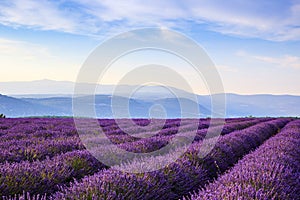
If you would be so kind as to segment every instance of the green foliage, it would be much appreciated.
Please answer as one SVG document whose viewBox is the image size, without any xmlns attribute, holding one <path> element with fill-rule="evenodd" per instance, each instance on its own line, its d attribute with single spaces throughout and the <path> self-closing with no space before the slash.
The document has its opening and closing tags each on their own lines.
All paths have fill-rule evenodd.
<svg viewBox="0 0 300 200">
<path fill-rule="evenodd" d="M 7 117 L 3 114 L 0 114 L 0 118 L 5 118 Z"/>
</svg>

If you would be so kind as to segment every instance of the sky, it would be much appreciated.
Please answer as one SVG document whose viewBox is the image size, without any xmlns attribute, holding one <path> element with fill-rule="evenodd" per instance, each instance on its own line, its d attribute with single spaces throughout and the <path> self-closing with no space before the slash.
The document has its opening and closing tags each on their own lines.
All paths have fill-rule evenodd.
<svg viewBox="0 0 300 200">
<path fill-rule="evenodd" d="M 21 81 L 28 81 L 44 79 L 63 81 L 76 81 L 80 68 L 93 50 L 104 41 L 118 34 L 140 28 L 156 27 L 173 30 L 185 35 L 198 43 L 206 52 L 214 63 L 221 77 L 225 91 L 229 93 L 250 94 L 283 94 L 300 95 L 300 0 L 280 0 L 268 1 L 254 0 L 250 1 L 234 0 L 223 1 L 219 0 L 187 0 L 183 1 L 169 0 L 138 1 L 134 0 L 121 1 L 101 0 L 12 0 L 1 0 L 0 5 L 0 82 Z M 117 70 L 112 70 L 106 77 L 104 84 L 116 84 L 116 73 L 126 69 L 121 64 Z M 188 78 L 191 72 L 183 65 L 181 69 L 182 75 Z M 191 86 L 199 93 L 203 92 L 196 81 Z M 162 59 L 166 59 L 166 55 L 160 55 Z M 139 56 L 144 56 L 137 54 L 131 61 Z M 128 58 L 126 62 L 131 62 Z"/>
</svg>

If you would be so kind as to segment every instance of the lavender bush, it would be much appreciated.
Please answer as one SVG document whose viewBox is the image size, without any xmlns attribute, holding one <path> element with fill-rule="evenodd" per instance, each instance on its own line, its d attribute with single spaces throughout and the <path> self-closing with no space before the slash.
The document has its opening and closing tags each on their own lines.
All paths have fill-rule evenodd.
<svg viewBox="0 0 300 200">
<path fill-rule="evenodd" d="M 300 120 L 298 120 L 290 123 L 278 134 L 265 142 L 260 148 L 246 156 L 228 172 L 202 190 L 197 194 L 192 195 L 192 197 L 187 199 L 234 199 L 263 199 L 267 200 L 278 199 L 294 200 L 299 199 L 300 195 L 300 145 Z"/>
<path fill-rule="evenodd" d="M 278 132 L 282 127 L 291 120 L 286 119 L 278 119 L 259 124 L 241 131 L 236 131 L 221 137 L 215 149 L 206 157 L 202 159 L 198 157 L 198 151 L 202 142 L 194 143 L 184 156 L 164 169 L 148 173 L 136 174 L 132 174 L 111 169 L 99 172 L 91 176 L 85 177 L 82 181 L 76 182 L 69 187 L 65 187 L 53 196 L 54 199 L 83 199 L 87 198 L 104 199 L 108 198 L 115 199 L 177 199 L 191 191 L 215 177 L 220 173 L 228 169 L 241 157 L 260 145 L 267 139 Z M 244 146 L 244 142 L 250 143 Z M 118 188 L 122 185 L 122 189 Z"/>
<path fill-rule="evenodd" d="M 22 118 L 24 119 L 0 119 L 0 197 L 5 200 L 15 200 L 84 199 L 176 199 L 184 198 L 213 199 L 297 199 L 300 190 L 299 175 L 299 146 L 300 121 L 287 118 L 243 118 L 227 119 L 220 136 L 212 151 L 208 153 L 205 157 L 201 157 L 203 149 L 214 144 L 220 124 L 215 124 L 210 127 L 212 133 L 209 138 L 206 135 L 211 122 L 210 118 L 204 119 L 170 119 L 164 120 L 132 119 L 137 126 L 132 126 L 129 119 L 116 120 L 112 119 L 99 119 L 98 121 L 104 133 L 100 138 L 97 129 L 89 126 L 89 119 L 82 119 L 82 123 L 86 125 L 86 129 L 77 131 L 73 119 Z M 116 164 L 110 167 L 103 164 L 93 157 L 91 153 L 101 152 L 110 145 L 134 153 L 148 153 L 159 149 L 169 144 L 173 140 L 180 141 L 174 150 L 166 151 L 156 156 L 140 157 L 134 154 L 131 158 L 126 154 L 120 159 L 116 158 Z M 197 129 L 193 144 L 186 145 L 186 140 L 195 134 L 194 130 L 195 124 Z M 112 151 L 102 156 L 114 159 L 116 153 Z M 81 139 L 85 141 L 91 151 L 86 151 Z M 176 152 L 185 152 L 178 157 Z M 180 127 L 181 132 L 179 137 L 178 132 Z M 168 161 L 167 166 L 162 164 Z M 124 170 L 136 172 L 129 173 Z M 154 168 L 159 170 L 150 170 Z"/>
</svg>

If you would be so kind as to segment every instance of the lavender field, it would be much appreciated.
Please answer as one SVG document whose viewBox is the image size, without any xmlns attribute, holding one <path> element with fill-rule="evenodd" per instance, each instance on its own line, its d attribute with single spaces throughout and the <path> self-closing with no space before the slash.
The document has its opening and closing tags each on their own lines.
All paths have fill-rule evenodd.
<svg viewBox="0 0 300 200">
<path fill-rule="evenodd" d="M 162 169 L 141 173 L 129 173 L 118 169 L 121 167 L 133 171 L 141 167 L 136 158 L 127 158 L 125 162 L 119 165 L 107 166 L 95 158 L 82 142 L 82 137 L 87 137 L 89 148 L 100 150 L 97 145 L 103 142 L 101 137 L 89 138 L 91 132 L 97 136 L 92 128 L 79 133 L 76 129 L 73 119 L 69 118 L 30 118 L 10 119 L 0 119 L 0 195 L 4 200 L 15 199 L 92 199 L 213 199 L 300 199 L 300 120 L 291 118 L 243 118 L 227 119 L 220 135 L 213 149 L 204 157 L 198 157 L 199 150 L 204 145 L 203 140 L 213 141 L 215 136 L 205 137 L 210 123 L 210 119 L 167 119 L 163 125 L 163 120 L 157 120 L 149 126 L 150 121 L 145 119 L 135 119 L 136 126 L 131 128 L 128 118 L 117 122 L 111 119 L 102 119 L 98 121 L 106 136 L 116 146 L 129 152 L 146 153 L 157 150 L 167 145 L 178 133 L 179 127 L 183 131 L 182 140 L 191 133 L 192 126 L 198 125 L 196 136 L 183 155 Z M 173 156 L 172 151 L 157 157 L 148 157 L 154 165 Z M 113 152 L 105 156 L 113 158 Z M 119 122 L 125 129 L 119 129 Z M 140 137 L 140 135 L 152 135 L 148 137 Z"/>
</svg>

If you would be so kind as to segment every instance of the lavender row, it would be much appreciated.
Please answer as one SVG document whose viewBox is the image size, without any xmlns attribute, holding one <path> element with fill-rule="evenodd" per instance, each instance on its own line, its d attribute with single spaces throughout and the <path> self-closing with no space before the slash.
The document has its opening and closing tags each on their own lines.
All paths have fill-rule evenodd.
<svg viewBox="0 0 300 200">
<path fill-rule="evenodd" d="M 264 199 L 269 200 L 274 199 L 298 199 L 300 196 L 300 147 L 300 120 L 289 123 L 282 131 L 282 132 L 266 141 L 262 146 L 252 153 L 248 155 L 239 162 L 227 173 L 222 176 L 216 181 L 210 184 L 203 190 L 196 194 L 192 195 L 191 200 L 202 199 Z"/>
<path fill-rule="evenodd" d="M 14 139 L 29 139 L 42 137 L 45 138 L 53 138 L 65 136 L 78 136 L 77 131 L 73 119 L 69 118 L 65 119 L 59 119 L 34 118 L 30 119 L 2 119 L 0 122 L 0 133 L 1 141 L 6 141 Z M 162 134 L 167 133 L 169 128 L 175 128 L 179 126 L 189 125 L 192 121 L 199 124 L 198 129 L 207 128 L 210 122 L 210 119 L 204 119 L 196 120 L 189 119 L 185 120 L 179 119 L 155 120 L 155 123 L 151 126 L 145 129 L 144 125 L 148 125 L 149 120 L 143 119 L 134 119 L 134 121 L 137 125 L 134 129 L 130 124 L 130 119 L 123 119 L 117 123 L 115 120 L 109 119 L 102 119 L 98 120 L 99 124 L 102 128 L 106 135 L 124 135 L 128 132 L 131 134 L 147 131 L 158 132 L 163 129 Z M 240 121 L 248 121 L 253 119 L 242 118 L 240 119 L 225 119 L 228 123 Z M 125 132 L 119 128 L 119 125 L 124 128 L 125 126 Z M 89 120 L 81 119 L 88 124 Z M 160 128 L 160 124 L 165 124 Z"/>
<path fill-rule="evenodd" d="M 206 118 L 205 120 L 201 119 L 202 120 L 194 119 L 185 119 L 183 120 L 177 119 L 171 121 L 169 120 L 164 124 L 164 120 L 158 120 L 153 124 L 149 127 L 131 127 L 124 129 L 117 127 L 111 128 L 113 127 L 107 127 L 106 126 L 107 130 L 103 129 L 106 137 L 114 144 L 122 144 L 130 142 L 140 142 L 141 138 L 156 137 L 175 135 L 179 130 L 184 131 L 188 131 L 191 129 L 200 129 L 207 128 L 210 122 Z M 80 132 L 82 138 L 87 138 L 91 135 L 95 135 L 97 128 L 90 128 L 88 125 L 86 130 Z M 98 136 L 100 140 L 104 139 L 99 134 Z M 158 125 L 160 121 L 163 125 Z"/>
<path fill-rule="evenodd" d="M 0 164 L 6 161 L 11 162 L 19 162 L 23 160 L 27 160 L 32 161 L 45 159 L 47 156 L 52 157 L 57 154 L 78 149 L 85 149 L 79 137 L 77 136 L 67 137 L 47 138 L 48 134 L 43 132 L 45 138 L 41 137 L 30 137 L 28 132 L 27 139 L 14 139 L 7 141 L 2 141 L 0 144 L 0 148 L 2 152 L 0 156 Z M 168 142 L 168 138 L 163 138 L 147 139 L 144 141 L 138 141 L 137 144 L 133 143 L 129 145 L 131 141 L 127 138 L 131 136 L 126 136 L 121 135 L 117 136 L 116 135 L 109 139 L 114 143 L 120 144 L 125 142 L 129 143 L 122 146 L 130 146 L 137 150 L 135 151 L 140 151 L 141 147 L 146 146 L 150 147 L 152 143 L 153 145 L 150 150 L 155 147 L 159 148 L 163 146 Z M 99 142 L 100 138 L 95 141 Z M 137 141 L 136 139 L 132 141 Z"/>
<path fill-rule="evenodd" d="M 128 135 L 114 133 L 114 135 L 108 135 L 108 138 L 114 146 L 115 144 L 125 150 L 133 152 L 150 152 L 158 149 L 168 144 L 168 143 L 173 136 L 177 133 L 178 127 L 174 128 L 166 127 L 166 129 L 161 130 L 158 135 L 148 138 L 139 138 Z M 105 145 L 110 145 L 107 142 L 107 138 L 99 136 L 100 135 L 95 134 L 95 129 L 90 128 L 86 131 L 89 132 L 81 135 L 81 138 L 88 147 L 96 146 L 97 147 Z M 187 131 L 191 129 L 188 127 L 192 125 L 187 124 L 182 127 L 183 131 Z M 156 134 L 149 132 L 138 134 L 144 136 L 147 134 Z M 191 119 L 185 121 L 191 123 Z M 198 129 L 199 126 L 204 124 L 199 124 Z M 161 135 L 163 134 L 168 136 Z"/>
<path fill-rule="evenodd" d="M 0 156 L 0 163 L 5 161 L 12 162 L 19 162 L 23 160 L 27 160 L 32 161 L 45 159 L 47 156 L 52 157 L 57 154 L 66 152 L 78 149 L 83 149 L 85 148 L 82 143 L 78 136 L 66 137 L 55 138 L 55 139 L 46 137 L 48 135 L 45 135 L 46 138 L 38 138 L 34 137 L 21 140 L 16 139 L 0 143 L 0 148 L 2 152 Z M 118 146 L 128 151 L 135 152 L 151 152 L 160 148 L 168 144 L 168 143 L 172 137 L 167 137 L 159 136 L 152 138 L 129 140 L 130 136 L 125 136 L 121 135 L 110 138 L 114 144 L 122 144 Z M 246 127 L 267 119 L 256 119 L 249 122 L 242 122 L 240 126 L 238 123 L 227 124 L 223 130 L 222 134 L 228 133 L 236 128 Z M 173 129 L 169 128 L 164 131 L 170 131 L 169 135 L 175 134 L 177 129 L 171 130 Z M 91 142 L 97 143 L 101 143 L 101 138 L 97 139 Z M 205 131 L 202 131 L 202 138 L 204 138 Z M 185 131 L 189 131 L 188 125 L 185 129 Z"/>
<path fill-rule="evenodd" d="M 281 131 L 281 129 L 292 119 L 276 119 L 258 124 L 242 130 L 238 130 L 225 135 L 220 137 L 218 141 L 210 153 L 205 157 L 201 160 L 202 164 L 207 171 L 207 175 L 211 180 L 227 170 L 231 167 L 240 159 L 251 151 L 258 147 L 265 141 L 274 135 Z M 196 154 L 199 150 L 199 146 L 195 146 L 195 148 L 192 152 L 190 156 L 191 159 L 197 161 L 199 156 Z M 214 138 L 206 140 L 205 146 L 211 146 L 211 142 L 214 143 Z"/>
<path fill-rule="evenodd" d="M 16 139 L 19 140 L 24 139 L 47 138 L 51 138 L 55 139 L 58 137 L 74 136 L 78 136 L 76 128 L 72 119 L 47 119 L 41 118 L 43 119 L 7 119 L 1 120 L 0 124 L 0 128 L 1 142 L 4 142 Z M 154 132 L 163 129 L 167 132 L 166 129 L 179 126 L 181 120 L 166 120 L 166 124 L 159 129 L 160 125 L 164 120 L 159 120 L 150 127 L 137 126 L 133 129 L 130 125 L 129 120 L 122 119 L 119 125 L 113 120 L 103 120 L 98 120 L 104 131 L 106 135 L 110 136 L 111 135 L 116 137 L 124 135 L 128 132 L 131 134 L 143 132 L 147 130 Z M 200 120 L 203 126 L 207 127 L 209 122 L 206 122 L 209 120 Z M 89 120 L 82 119 L 81 121 L 85 122 L 87 127 L 89 124 Z M 120 129 L 118 125 L 124 128 L 125 126 L 125 132 Z M 138 122 L 146 120 L 136 120 L 134 120 Z"/>
<path fill-rule="evenodd" d="M 202 122 L 198 124 L 198 130 L 195 130 L 195 125 L 190 125 L 193 123 L 197 124 L 199 122 L 196 120 L 188 119 L 185 124 L 179 128 L 180 127 L 175 127 L 161 130 L 158 134 L 155 135 L 150 138 L 146 138 L 145 140 L 158 138 L 160 140 L 165 140 L 167 141 L 175 137 L 179 130 L 182 136 L 186 133 L 189 134 L 197 131 L 197 135 L 202 137 L 200 138 L 203 139 L 207 133 L 208 128 L 209 126 L 209 122 L 205 123 Z M 221 135 L 224 135 L 236 130 L 240 130 L 254 125 L 258 123 L 264 122 L 272 120 L 272 118 L 264 118 L 260 119 L 251 119 L 245 120 L 242 122 L 235 122 L 225 124 L 221 131 Z M 143 136 L 147 135 L 152 136 L 150 135 L 154 133 L 148 132 L 139 134 Z M 213 132 L 220 129 L 220 125 L 219 127 L 214 127 L 213 125 L 212 129 L 212 133 Z M 130 141 L 128 142 L 139 142 L 137 143 L 143 142 L 143 139 L 138 139 L 140 140 Z M 121 142 L 123 143 L 118 143 L 121 144 L 126 142 Z"/>
<path fill-rule="evenodd" d="M 183 127 L 181 127 L 184 132 L 180 134 L 180 137 L 176 136 L 177 130 L 176 128 L 172 129 L 165 129 L 171 132 L 167 135 L 159 135 L 154 137 L 146 138 L 141 139 L 128 142 L 122 142 L 117 145 L 120 148 L 129 152 L 140 153 L 147 153 L 151 152 L 156 151 L 169 144 L 171 140 L 175 139 L 183 141 L 176 143 L 180 146 L 188 145 L 195 136 L 195 131 L 189 131 L 193 128 L 190 128 L 186 125 Z M 221 136 L 222 135 L 228 134 L 233 131 L 238 130 L 252 126 L 258 123 L 262 123 L 271 119 L 256 119 L 251 121 L 243 122 L 237 122 L 230 124 L 226 124 L 221 132 Z M 102 151 L 100 146 L 104 146 L 103 148 L 108 147 L 106 146 L 110 144 L 105 143 L 103 139 L 95 137 L 91 137 L 84 141 L 91 150 L 94 146 L 99 149 L 96 151 Z M 197 130 L 196 140 L 198 141 L 203 139 L 206 135 L 207 129 Z M 130 158 L 121 157 L 127 160 Z M 116 152 L 112 152 L 112 156 Z M 191 120 L 188 121 L 192 124 Z M 216 128 L 212 129 L 216 131 Z M 122 140 L 122 137 L 118 138 Z M 188 140 L 187 137 L 191 137 Z M 146 134 L 148 133 L 144 133 L 144 135 Z M 109 155 L 106 156 L 110 157 Z M 117 164 L 117 159 L 116 162 Z"/>
<path fill-rule="evenodd" d="M 9 119 L 1 120 L 0 125 L 0 132 L 1 136 L 0 149 L 7 149 L 6 147 L 15 145 L 16 146 L 31 146 L 35 143 L 40 143 L 41 140 L 48 139 L 58 140 L 62 137 L 69 137 L 75 139 L 78 135 L 74 123 L 71 119 L 54 119 L 35 118 L 31 119 Z M 131 135 L 124 133 L 121 129 L 113 126 L 117 125 L 115 120 L 106 120 L 103 119 L 98 122 L 104 128 L 109 128 L 113 127 L 112 133 L 106 132 L 106 136 L 110 139 L 112 143 L 117 144 L 139 141 L 139 134 L 134 135 L 133 133 L 137 133 L 141 132 L 144 136 L 146 133 L 137 127 L 136 130 L 127 129 L 126 131 Z M 189 131 L 189 127 L 192 122 L 199 123 L 198 129 L 208 128 L 210 121 L 211 120 L 207 119 L 194 120 L 190 119 L 186 120 L 176 119 L 166 120 L 162 130 L 158 131 L 158 135 L 153 132 L 148 132 L 148 135 L 153 135 L 158 136 L 163 135 L 175 135 L 178 131 L 178 125 L 182 130 Z M 146 125 L 151 120 L 139 119 L 133 120 L 139 125 Z M 153 127 L 153 131 L 156 131 L 155 127 L 163 120 L 157 120 Z M 120 121 L 124 124 L 129 123 L 129 119 Z M 86 119 L 86 123 L 90 122 Z M 147 129 L 151 130 L 151 126 Z M 13 148 L 11 152 L 15 152 Z M 13 158 L 13 155 L 8 156 Z M 25 151 L 21 150 L 19 151 L 23 152 Z"/>
<path fill-rule="evenodd" d="M 79 182 L 72 183 L 69 187 L 65 187 L 54 195 L 52 199 L 143 199 L 178 199 L 199 187 L 218 175 L 218 171 L 221 172 L 226 170 L 236 162 L 241 157 L 260 145 L 264 141 L 279 131 L 289 120 L 285 119 L 278 119 L 251 127 L 241 131 L 236 131 L 230 134 L 221 137 L 215 148 L 204 159 L 197 156 L 202 143 L 194 143 L 185 155 L 175 162 L 160 170 L 141 174 L 127 173 L 112 169 L 105 170 L 90 176 L 84 178 Z M 161 160 L 167 159 L 170 156 L 166 157 L 162 157 Z M 153 161 L 153 165 L 158 164 Z M 160 160 L 155 161 L 160 163 Z M 141 167 L 139 166 L 131 166 L 134 167 Z"/>
<path fill-rule="evenodd" d="M 274 134 L 276 134 L 290 119 L 279 119 L 268 122 L 259 124 L 243 130 L 235 131 L 227 135 L 220 137 L 213 150 L 204 158 L 199 158 L 198 155 L 200 148 L 204 148 L 201 143 L 196 143 L 191 146 L 185 154 L 184 158 L 178 166 L 184 166 L 187 170 L 192 166 L 188 165 L 184 165 L 181 163 L 192 163 L 196 166 L 200 167 L 194 173 L 200 176 L 187 176 L 192 179 L 186 179 L 186 174 L 182 176 L 178 176 L 173 191 L 183 187 L 183 190 L 176 193 L 179 196 L 188 191 L 191 191 L 199 187 L 199 185 L 203 185 L 207 180 L 211 180 L 230 168 L 232 166 L 241 158 L 246 154 L 257 147 Z M 128 171 L 146 171 L 152 166 L 146 166 L 141 170 L 140 162 L 134 162 L 126 166 L 118 167 L 116 169 L 125 169 Z M 158 158 L 164 161 L 169 159 L 177 160 L 172 158 L 172 152 L 171 154 Z M 151 158 L 153 161 L 149 162 L 157 166 L 156 160 Z M 209 146 L 212 145 L 208 142 L 204 144 Z M 214 138 L 207 140 L 213 142 Z"/>
<path fill-rule="evenodd" d="M 79 179 L 86 175 L 92 174 L 104 168 L 104 165 L 97 160 L 87 151 L 73 151 L 53 157 L 52 159 L 46 159 L 42 161 L 29 162 L 25 161 L 18 163 L 5 163 L 0 165 L 0 196 L 12 196 L 19 195 L 24 193 L 33 196 L 39 194 L 49 195 L 59 189 L 60 186 L 67 184 L 75 178 Z"/>
<path fill-rule="evenodd" d="M 84 149 L 82 142 L 78 136 L 67 137 L 49 138 L 46 137 L 47 135 L 44 136 L 47 138 L 40 137 L 36 138 L 37 137 L 22 139 L 21 140 L 15 139 L 1 142 L 0 145 L 1 152 L 0 159 L 0 164 L 6 161 L 11 162 L 19 162 L 25 160 L 33 161 L 36 160 L 40 160 L 45 159 L 48 155 L 48 157 L 52 157 L 57 154 L 66 152 L 78 149 Z M 167 141 L 166 137 L 165 139 L 160 139 L 154 140 L 152 144 L 156 143 L 160 143 L 158 147 L 165 145 Z M 117 137 L 111 142 L 116 143 L 116 141 L 128 142 L 121 136 Z M 138 142 L 141 144 L 136 147 L 138 150 L 144 144 L 150 140 L 146 140 L 143 142 Z M 100 143 L 101 139 L 102 138 L 98 138 L 97 143 Z M 134 143 L 130 146 L 134 147 Z M 148 146 L 151 144 L 150 142 Z"/>
<path fill-rule="evenodd" d="M 55 132 L 58 131 L 62 133 L 70 132 L 70 134 L 74 133 L 75 127 L 74 120 L 71 118 L 26 118 L 12 119 L 6 118 L 8 119 L 0 119 L 0 135 L 4 135 L 7 133 L 13 133 L 11 134 L 21 133 L 26 136 L 26 135 L 34 133 L 37 131 L 50 130 Z M 117 123 L 116 120 L 110 119 L 99 119 L 98 121 L 100 126 L 106 131 L 110 129 L 118 129 L 118 123 L 121 123 L 122 126 L 126 127 L 126 124 L 130 124 L 131 119 L 123 119 Z M 155 124 L 160 124 L 165 121 L 164 128 L 169 128 L 181 125 L 184 125 L 184 120 L 180 119 L 168 119 L 166 120 L 155 120 L 158 122 Z M 146 126 L 152 121 L 146 119 L 132 119 L 138 126 Z M 251 120 L 253 118 L 236 118 L 234 119 L 225 119 L 226 123 L 235 122 L 239 122 Z M 199 122 L 208 124 L 210 123 L 210 119 L 200 119 Z M 188 119 L 185 123 L 189 123 Z"/>
<path fill-rule="evenodd" d="M 25 160 L 32 161 L 45 159 L 47 157 L 52 157 L 58 154 L 63 153 L 70 151 L 77 150 L 81 150 L 85 148 L 78 137 L 74 137 L 70 138 L 61 138 L 58 140 L 41 140 L 36 142 L 36 143 L 28 141 L 20 140 L 15 140 L 13 145 L 10 143 L 2 144 L 1 146 L 0 163 L 9 162 L 20 162 Z"/>
<path fill-rule="evenodd" d="M 171 132 L 170 135 L 164 136 L 158 136 L 149 138 L 141 139 L 137 141 L 129 143 L 124 143 L 118 146 L 123 149 L 127 151 L 138 153 L 146 153 L 155 151 L 167 145 L 170 141 L 171 140 L 176 137 L 175 133 L 173 133 L 177 131 L 175 130 L 168 130 L 171 131 Z M 229 124 L 225 124 L 221 132 L 221 135 L 225 135 L 237 130 L 241 130 L 262 122 L 268 121 L 270 119 L 257 119 L 255 120 L 243 122 L 237 122 Z M 199 130 L 198 130 L 196 135 L 195 140 L 203 140 L 207 133 L 207 129 L 201 129 Z M 186 132 L 181 133 L 181 137 L 182 136 L 195 133 L 193 131 L 189 132 L 190 131 L 188 127 L 182 129 Z M 185 138 L 182 138 L 182 145 L 185 145 Z M 218 128 L 213 128 L 213 131 L 217 129 Z M 172 133 L 175 135 L 171 134 Z"/>
<path fill-rule="evenodd" d="M 1 133 L 11 133 L 15 134 L 16 133 L 31 134 L 39 130 L 47 130 L 60 131 L 64 131 L 64 129 L 68 130 L 70 126 L 74 124 L 73 119 L 71 118 L 62 119 L 60 118 L 51 118 L 53 119 L 45 118 L 25 118 L 11 119 L 7 118 L 0 121 L 0 127 Z M 71 127 L 74 128 L 74 126 Z"/>
<path fill-rule="evenodd" d="M 18 119 L 4 119 L 0 121 L 0 132 L 1 140 L 17 139 L 37 137 L 53 137 L 70 136 L 74 136 L 78 135 L 74 122 L 75 121 L 71 118 L 20 118 Z M 115 120 L 106 119 L 98 120 L 100 125 L 107 126 L 114 126 Z M 88 124 L 88 119 L 87 122 Z"/>
<path fill-rule="evenodd" d="M 106 135 L 110 136 L 111 135 L 116 136 L 129 134 L 132 135 L 138 134 L 142 132 L 157 133 L 156 135 L 169 135 L 174 134 L 179 130 L 185 131 L 190 129 L 189 127 L 193 126 L 193 130 L 195 124 L 198 124 L 198 129 L 204 129 L 209 127 L 210 125 L 211 120 L 209 119 L 178 119 L 159 120 L 156 119 L 156 121 L 152 126 L 148 127 L 147 128 L 138 126 L 125 128 L 124 130 L 119 129 L 118 125 L 116 124 L 113 126 L 108 126 L 104 128 L 103 129 Z M 239 123 L 249 121 L 258 120 L 254 118 L 242 118 L 240 119 L 225 119 L 226 123 L 230 124 L 231 123 Z M 124 120 L 123 124 L 127 124 L 126 123 L 127 120 L 121 119 Z M 268 120 L 264 118 L 259 120 Z M 160 125 L 163 124 L 165 125 Z"/>
<path fill-rule="evenodd" d="M 207 135 L 208 131 L 208 129 L 206 129 L 198 130 L 195 139 L 195 141 L 199 141 L 204 139 L 205 138 L 210 138 L 221 135 L 225 135 L 234 131 L 239 130 L 241 130 L 250 127 L 259 123 L 261 123 L 269 121 L 274 120 L 274 118 L 262 118 L 258 119 L 253 119 L 245 121 L 239 122 L 240 121 L 236 122 L 234 121 L 230 123 L 226 123 L 222 128 L 221 133 L 219 133 L 220 127 L 221 126 L 218 126 L 212 127 L 210 131 L 210 135 Z"/>
</svg>

